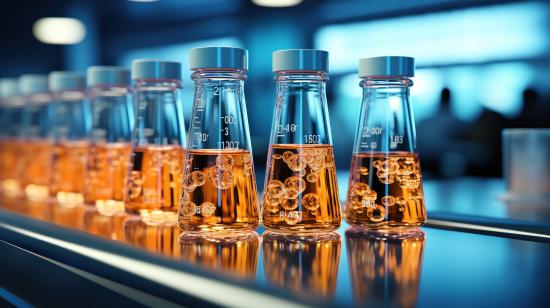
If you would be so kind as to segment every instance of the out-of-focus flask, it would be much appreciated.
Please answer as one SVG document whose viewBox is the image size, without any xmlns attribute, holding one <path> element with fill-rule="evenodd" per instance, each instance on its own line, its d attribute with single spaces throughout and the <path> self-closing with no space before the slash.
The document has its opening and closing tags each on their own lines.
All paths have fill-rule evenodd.
<svg viewBox="0 0 550 308">
<path fill-rule="evenodd" d="M 415 126 L 409 96 L 409 89 L 412 84 L 410 77 L 414 77 L 414 59 L 409 57 L 377 57 L 361 59 L 359 63 L 359 75 L 362 79 L 360 84 L 363 89 L 363 98 L 353 153 L 345 214 L 345 218 L 348 223 L 374 229 L 404 232 L 415 229 L 426 222 L 426 216 L 419 161 L 415 143 Z"/>
<path fill-rule="evenodd" d="M 0 125 L 2 126 L 1 130 L 0 147 L 0 188 L 3 196 L 10 197 L 17 197 L 21 191 L 21 186 L 16 172 L 20 163 L 19 160 L 19 147 L 18 138 L 22 125 L 22 117 L 24 104 L 19 93 L 18 79 L 14 78 L 0 79 L 0 89 L 1 121 Z"/>
<path fill-rule="evenodd" d="M 298 49 L 276 51 L 273 55 L 273 70 L 276 74 L 276 103 L 271 132 L 269 156 L 267 160 L 266 176 L 262 204 L 263 225 L 268 229 L 277 232 L 314 233 L 334 230 L 340 226 L 341 216 L 329 118 L 325 91 L 328 69 L 328 52 L 319 50 L 308 50 Z"/>
<path fill-rule="evenodd" d="M 425 236 L 422 231 L 411 232 L 404 235 L 386 234 L 358 227 L 348 229 L 345 234 L 347 242 L 348 262 L 355 302 L 357 306 L 367 306 L 412 307 L 416 306 L 420 283 Z"/>
<path fill-rule="evenodd" d="M 52 175 L 52 166 L 53 144 L 51 137 L 52 114 L 51 110 L 52 98 L 48 85 L 48 77 L 44 75 L 24 75 L 20 77 L 19 86 L 24 104 L 22 122 L 22 126 L 20 132 L 20 150 L 17 167 L 21 186 L 24 190 L 26 197 L 31 201 L 42 201 L 49 198 L 49 187 Z"/>
<path fill-rule="evenodd" d="M 134 123 L 134 115 L 132 97 L 132 91 L 130 87 L 130 72 L 122 67 L 95 66 L 88 68 L 87 74 L 88 96 L 89 97 L 92 117 L 91 143 L 88 154 L 84 200 L 89 204 L 95 204 L 100 214 L 111 215 L 124 211 L 124 196 L 130 158 L 130 149 L 131 134 Z"/>
<path fill-rule="evenodd" d="M 53 174 L 50 189 L 50 194 L 55 197 L 61 206 L 72 206 L 83 203 L 84 183 L 91 126 L 91 113 L 85 90 L 86 86 L 84 76 L 78 72 L 58 71 L 50 73 L 49 78 L 50 90 L 53 96 L 53 134 L 55 142 L 53 153 Z"/>
<path fill-rule="evenodd" d="M 168 221 L 175 224 L 180 201 L 186 143 L 182 101 L 181 100 L 181 64 L 176 62 L 169 62 L 153 60 L 135 60 L 132 65 L 132 78 L 135 84 L 135 96 L 137 112 L 137 116 L 132 135 L 132 145 L 131 163 L 126 187 L 125 204 L 126 211 L 130 213 L 145 215 Z"/>
<path fill-rule="evenodd" d="M 123 224 L 124 232 L 124 241 L 128 243 L 145 249 L 149 251 L 162 254 L 166 256 L 178 258 L 180 254 L 179 239 L 181 231 L 173 221 L 164 219 L 161 215 L 168 213 L 159 210 L 142 212 L 141 216 L 132 215 L 125 220 Z"/>
<path fill-rule="evenodd" d="M 190 54 L 190 64 L 193 71 L 192 78 L 195 82 L 194 103 L 189 137 L 190 147 L 187 155 L 185 175 L 183 185 L 182 205 L 179 214 L 179 224 L 181 229 L 187 231 L 223 232 L 253 230 L 259 225 L 259 214 L 256 183 L 253 164 L 244 92 L 244 83 L 248 66 L 248 54 L 246 50 L 238 48 L 217 47 L 193 48 Z"/>
</svg>

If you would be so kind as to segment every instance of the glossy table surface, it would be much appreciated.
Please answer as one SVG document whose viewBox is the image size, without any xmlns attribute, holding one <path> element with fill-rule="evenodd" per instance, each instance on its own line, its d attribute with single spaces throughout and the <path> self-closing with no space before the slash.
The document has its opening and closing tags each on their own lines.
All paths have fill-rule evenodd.
<svg viewBox="0 0 550 308">
<path fill-rule="evenodd" d="M 176 304 L 180 305 L 281 306 L 297 305 L 332 306 L 490 306 L 548 306 L 550 302 L 548 287 L 550 283 L 550 246 L 545 221 L 536 223 L 541 232 L 527 240 L 513 234 L 503 237 L 490 231 L 460 232 L 461 228 L 440 229 L 438 224 L 429 224 L 418 233 L 399 239 L 354 229 L 345 224 L 334 233 L 313 237 L 286 237 L 268 233 L 261 229 L 256 233 L 221 238 L 181 235 L 177 226 L 161 221 L 117 214 L 113 216 L 101 214 L 93 207 L 79 206 L 68 209 L 49 202 L 33 203 L 3 199 L 0 214 L 0 301 L 18 305 L 73 305 L 96 306 L 103 304 L 114 306 L 141 304 L 152 306 Z M 469 191 L 464 188 L 485 186 L 493 196 L 499 190 L 486 187 L 502 185 L 495 182 L 469 179 L 461 182 L 439 182 L 425 183 L 427 202 L 441 201 L 446 196 L 451 207 L 460 205 L 463 197 L 465 210 L 457 215 L 491 217 L 498 204 L 486 205 L 489 199 L 477 201 L 471 194 L 483 195 L 479 189 Z M 441 204 L 428 206 L 428 212 L 454 214 Z M 506 219 L 511 218 L 503 211 L 495 218 Z M 461 190 L 467 196 L 457 196 Z"/>
</svg>

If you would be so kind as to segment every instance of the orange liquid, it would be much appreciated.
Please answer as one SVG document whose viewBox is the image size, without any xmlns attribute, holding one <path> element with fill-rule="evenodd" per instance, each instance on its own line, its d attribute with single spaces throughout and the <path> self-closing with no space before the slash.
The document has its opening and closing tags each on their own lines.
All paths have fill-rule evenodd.
<svg viewBox="0 0 550 308">
<path fill-rule="evenodd" d="M 346 232 L 349 266 L 352 282 L 353 292 L 357 306 L 377 306 L 381 303 L 391 307 L 415 307 L 417 298 L 421 272 L 424 242 L 424 235 L 420 232 L 402 239 L 385 237 L 378 232 L 373 232 L 355 229 L 351 229 Z"/>
<path fill-rule="evenodd" d="M 52 169 L 53 145 L 51 142 L 44 140 L 32 140 L 22 143 L 21 150 L 21 157 L 24 167 L 20 177 L 22 186 L 28 199 L 34 201 L 47 200 L 49 195 L 49 185 L 52 179 Z"/>
<path fill-rule="evenodd" d="M 341 238 L 339 234 L 333 232 L 316 236 L 304 236 L 286 235 L 267 232 L 262 235 L 263 241 L 262 245 L 263 251 L 264 267 L 266 278 L 273 284 L 279 287 L 292 290 L 296 294 L 309 300 L 313 297 L 318 296 L 325 298 L 333 296 L 336 288 L 341 242 Z"/>
<path fill-rule="evenodd" d="M 106 203 L 110 201 L 119 201 L 116 203 L 123 202 L 129 164 L 131 148 L 129 144 L 121 143 L 114 143 L 112 144 L 106 143 L 104 144 L 93 144 L 89 149 L 87 165 L 87 172 L 85 182 L 85 191 L 84 198 L 87 204 Z"/>
<path fill-rule="evenodd" d="M 0 162 L 0 173 L 1 187 L 3 195 L 7 197 L 17 197 L 21 191 L 20 175 L 24 166 L 24 162 L 20 154 L 22 149 L 20 142 L 14 139 L 6 139 L 1 141 Z"/>
<path fill-rule="evenodd" d="M 175 212 L 179 209 L 183 175 L 184 159 L 184 149 L 178 146 L 152 146 L 148 147 L 137 147 L 132 150 L 131 169 L 126 188 L 125 205 L 127 213 L 138 213 L 142 214 L 156 210 Z"/>
<path fill-rule="evenodd" d="M 341 222 L 341 215 L 332 145 L 271 145 L 271 154 L 267 171 L 268 177 L 266 181 L 262 203 L 262 209 L 263 225 L 270 230 L 280 232 L 292 232 L 296 233 L 309 232 L 324 232 L 337 229 Z"/>
<path fill-rule="evenodd" d="M 84 228 L 87 232 L 115 240 L 123 241 L 125 237 L 124 232 L 124 223 L 127 218 L 126 214 L 124 212 L 113 215 L 105 215 L 103 214 L 95 208 L 90 208 L 86 210 L 83 219 L 83 224 Z"/>
<path fill-rule="evenodd" d="M 256 182 L 250 152 L 242 150 L 189 150 L 188 171 L 183 182 L 184 191 L 181 208 L 179 214 L 179 224 L 181 229 L 187 231 L 209 231 L 213 232 L 237 230 L 255 230 L 259 224 L 259 219 Z"/>
<path fill-rule="evenodd" d="M 233 237 L 226 237 L 205 235 L 189 234 L 180 237 L 180 248 L 181 259 L 186 261 L 192 264 L 196 264 L 202 267 L 234 277 L 245 279 L 255 279 L 259 254 L 260 238 L 257 233 L 253 232 L 241 236 Z"/>
<path fill-rule="evenodd" d="M 66 141 L 58 143 L 54 146 L 53 155 L 53 177 L 50 189 L 50 194 L 57 197 L 59 203 L 64 204 L 83 203 L 84 181 L 86 170 L 88 148 L 89 144 L 84 141 Z"/>
<path fill-rule="evenodd" d="M 345 219 L 350 224 L 376 229 L 387 229 L 398 230 L 402 228 L 415 228 L 426 223 L 426 216 L 419 161 L 417 154 L 402 152 L 397 153 L 370 153 L 353 155 L 345 212 Z"/>
</svg>

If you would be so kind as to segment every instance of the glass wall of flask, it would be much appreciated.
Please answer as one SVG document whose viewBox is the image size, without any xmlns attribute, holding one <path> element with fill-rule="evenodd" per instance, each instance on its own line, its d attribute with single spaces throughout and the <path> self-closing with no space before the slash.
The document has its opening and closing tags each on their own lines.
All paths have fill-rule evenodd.
<svg viewBox="0 0 550 308">
<path fill-rule="evenodd" d="M 181 82 L 181 63 L 150 60 L 135 60 L 132 65 L 132 78 L 135 83 L 135 97 L 137 109 L 131 144 L 131 159 L 125 197 L 125 208 L 127 212 L 137 214 L 162 221 L 176 222 L 176 213 L 180 204 L 181 186 L 183 174 L 185 149 L 186 148 L 185 129 L 181 96 L 182 87 Z"/>
<path fill-rule="evenodd" d="M 22 124 L 19 136 L 20 140 L 19 145 L 19 152 L 17 156 L 17 162 L 15 165 L 17 177 L 27 199 L 31 201 L 37 201 L 46 200 L 49 196 L 49 187 L 52 175 L 52 166 L 53 144 L 51 137 L 51 122 L 52 118 L 51 105 L 52 97 L 49 92 L 48 85 L 48 77 L 41 75 L 25 75 L 20 78 L 20 86 L 24 105 L 21 118 Z"/>
<path fill-rule="evenodd" d="M 360 60 L 360 75 L 362 79 L 360 84 L 363 89 L 363 99 L 353 153 L 345 211 L 345 218 L 348 223 L 374 229 L 402 231 L 417 227 L 425 223 L 426 217 L 419 160 L 415 144 L 415 128 L 411 105 L 409 99 L 409 89 L 412 85 L 411 78 L 414 74 L 414 59 L 405 57 L 379 57 Z"/>
<path fill-rule="evenodd" d="M 284 50 L 275 52 L 273 58 L 273 67 L 276 74 L 276 103 L 271 131 L 269 155 L 267 161 L 266 176 L 262 201 L 262 222 L 267 229 L 279 232 L 320 232 L 333 230 L 339 227 L 341 218 L 331 133 L 325 91 L 328 68 L 328 52 L 316 50 Z"/>
<path fill-rule="evenodd" d="M 192 48 L 190 55 L 190 64 L 193 71 L 192 78 L 195 83 L 194 102 L 189 135 L 190 145 L 186 160 L 186 167 L 183 185 L 182 203 L 179 215 L 179 227 L 185 231 L 221 232 L 255 230 L 259 224 L 259 214 L 256 182 L 252 158 L 252 154 L 244 92 L 244 82 L 246 78 L 248 55 L 245 49 L 220 47 Z"/>
<path fill-rule="evenodd" d="M 87 80 L 92 119 L 91 143 L 89 148 L 85 181 L 84 199 L 87 204 L 95 205 L 102 214 L 111 215 L 124 211 L 124 196 L 129 165 L 131 132 L 134 122 L 134 115 L 132 97 L 132 92 L 130 88 L 130 71 L 117 67 L 89 67 L 87 74 Z"/>
<path fill-rule="evenodd" d="M 91 126 L 91 116 L 90 107 L 85 94 L 85 78 L 78 73 L 72 72 L 52 72 L 49 76 L 49 82 L 50 90 L 53 96 L 52 109 L 53 136 L 55 141 L 53 152 L 52 178 L 50 188 L 50 194 L 56 198 L 58 203 L 63 206 L 73 206 L 84 202 L 84 183 Z"/>
</svg>

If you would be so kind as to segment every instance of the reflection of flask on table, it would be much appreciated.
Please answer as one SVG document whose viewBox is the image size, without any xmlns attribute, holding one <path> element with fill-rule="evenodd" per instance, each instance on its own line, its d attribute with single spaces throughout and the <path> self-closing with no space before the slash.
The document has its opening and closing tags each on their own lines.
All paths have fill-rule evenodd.
<svg viewBox="0 0 550 308">
<path fill-rule="evenodd" d="M 85 96 L 85 79 L 78 72 L 50 72 L 49 79 L 49 84 L 54 100 L 52 104 L 53 114 L 53 135 L 55 139 L 53 154 L 53 170 L 50 194 L 56 197 L 61 206 L 73 206 L 83 203 L 84 183 L 89 141 L 89 136 L 91 125 L 91 115 L 88 101 Z"/>
<path fill-rule="evenodd" d="M 282 288 L 289 289 L 293 292 L 310 300 L 314 295 L 323 298 L 331 298 L 335 292 L 341 245 L 341 236 L 334 232 L 310 236 L 286 235 L 274 233 L 267 231 L 262 236 L 263 241 L 262 246 L 265 275 L 272 284 Z"/>
<path fill-rule="evenodd" d="M 413 85 L 409 77 L 414 76 L 414 59 L 407 57 L 379 57 L 362 59 L 359 70 L 363 92 L 363 98 L 354 148 L 345 211 L 345 218 L 348 223 L 374 229 L 408 232 L 425 223 L 426 218 L 419 160 L 415 144 L 415 129 L 409 97 L 409 87 Z"/>
<path fill-rule="evenodd" d="M 181 259 L 185 261 L 232 277 L 250 279 L 254 279 L 256 275 L 260 242 L 260 236 L 255 232 L 250 233 L 234 234 L 227 235 L 205 234 L 192 233 L 188 234 L 182 234 L 180 237 L 180 251 Z"/>
<path fill-rule="evenodd" d="M 141 216 L 130 216 L 124 223 L 125 241 L 131 244 L 156 253 L 160 253 L 166 256 L 175 257 L 179 257 L 179 244 L 178 239 L 180 235 L 180 231 L 175 223 L 177 213 L 166 211 L 151 211 L 149 212 L 143 212 Z"/>
<path fill-rule="evenodd" d="M 84 215 L 86 211 L 86 207 L 82 204 L 75 204 L 71 206 L 66 206 L 59 203 L 50 203 L 52 214 L 52 222 L 59 225 L 71 228 L 82 230 L 84 229 Z"/>
<path fill-rule="evenodd" d="M 87 77 L 88 93 L 90 100 L 92 123 L 91 143 L 88 154 L 84 198 L 86 203 L 101 207 L 100 212 L 110 208 L 124 211 L 123 203 L 130 156 L 130 141 L 134 115 L 129 71 L 123 68 L 106 66 L 95 66 L 88 68 Z"/>
<path fill-rule="evenodd" d="M 418 294 L 425 236 L 422 231 L 418 230 L 401 237 L 393 237 L 389 235 L 357 228 L 350 228 L 346 232 L 349 268 L 351 274 L 354 297 L 357 304 L 361 306 L 370 306 L 411 307 L 415 306 Z"/>
<path fill-rule="evenodd" d="M 187 231 L 221 232 L 244 231 L 254 231 L 259 224 L 259 213 L 256 182 L 253 164 L 244 92 L 244 83 L 248 66 L 248 53 L 245 49 L 224 47 L 193 48 L 190 53 L 190 64 L 193 71 L 192 79 L 195 83 L 195 94 L 189 139 L 190 143 L 186 161 L 186 167 L 183 185 L 182 203 L 179 215 L 180 229 Z"/>
<path fill-rule="evenodd" d="M 113 210 L 113 207 L 109 207 L 107 211 L 102 210 L 102 206 L 96 207 L 88 207 L 84 213 L 83 222 L 83 227 L 87 232 L 115 240 L 123 241 L 125 239 L 124 230 L 124 223 L 128 217 L 124 211 L 124 207 L 122 204 L 117 210 Z"/>
<path fill-rule="evenodd" d="M 277 87 L 276 102 L 271 132 L 270 146 L 262 205 L 263 224 L 267 229 L 275 232 L 296 233 L 319 232 L 335 230 L 341 224 L 341 216 L 329 118 L 325 93 L 328 69 L 328 52 L 319 50 L 281 50 L 273 53 L 273 69 L 276 74 Z"/>
<path fill-rule="evenodd" d="M 150 60 L 135 60 L 132 65 L 132 78 L 135 83 L 137 116 L 132 136 L 132 158 L 126 190 L 125 201 L 126 211 L 135 214 L 147 215 L 151 212 L 159 211 L 175 212 L 179 209 L 184 159 L 184 152 L 186 145 L 183 109 L 181 98 L 181 64 L 176 62 L 170 62 Z"/>
</svg>

